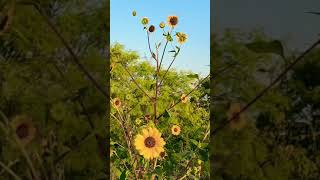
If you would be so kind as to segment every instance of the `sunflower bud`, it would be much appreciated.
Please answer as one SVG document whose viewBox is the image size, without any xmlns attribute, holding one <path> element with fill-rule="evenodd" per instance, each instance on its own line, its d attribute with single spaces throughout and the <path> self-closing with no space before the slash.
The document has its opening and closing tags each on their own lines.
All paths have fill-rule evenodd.
<svg viewBox="0 0 320 180">
<path fill-rule="evenodd" d="M 147 17 L 143 17 L 141 21 L 141 22 L 143 25 L 147 25 L 149 23 L 149 19 Z"/>
<path fill-rule="evenodd" d="M 162 21 L 159 25 L 160 28 L 164 28 L 165 27 L 165 23 L 163 22 Z"/>
<path fill-rule="evenodd" d="M 132 16 L 136 16 L 136 11 L 133 11 L 132 14 Z"/>
<path fill-rule="evenodd" d="M 173 42 L 173 39 L 171 35 L 167 35 L 166 37 L 167 41 L 171 42 L 172 40 Z"/>
<path fill-rule="evenodd" d="M 155 31 L 155 26 L 153 25 L 152 24 L 149 28 L 149 32 L 151 33 Z"/>
</svg>

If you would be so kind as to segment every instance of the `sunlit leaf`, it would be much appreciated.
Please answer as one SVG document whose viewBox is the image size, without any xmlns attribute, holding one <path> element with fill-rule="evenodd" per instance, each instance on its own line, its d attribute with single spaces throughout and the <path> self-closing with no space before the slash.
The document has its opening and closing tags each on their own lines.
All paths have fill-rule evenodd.
<svg viewBox="0 0 320 180">
<path fill-rule="evenodd" d="M 256 52 L 257 53 L 271 53 L 279 55 L 284 58 L 284 51 L 282 43 L 278 40 L 274 40 L 272 41 L 258 41 L 246 44 L 246 47 L 252 51 Z"/>
</svg>

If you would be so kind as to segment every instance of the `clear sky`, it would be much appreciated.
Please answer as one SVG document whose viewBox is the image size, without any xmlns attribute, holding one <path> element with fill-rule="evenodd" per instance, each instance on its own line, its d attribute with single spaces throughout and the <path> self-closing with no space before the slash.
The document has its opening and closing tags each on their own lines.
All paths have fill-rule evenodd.
<svg viewBox="0 0 320 180">
<path fill-rule="evenodd" d="M 320 16 L 304 13 L 308 11 L 313 11 L 320 12 L 320 0 L 260 0 L 243 0 L 239 1 L 235 0 L 213 0 L 214 24 L 213 31 L 220 34 L 227 28 L 237 28 L 243 31 L 250 31 L 254 28 L 261 27 L 269 35 L 274 38 L 284 40 L 290 49 L 297 49 L 304 50 L 319 38 L 320 26 Z"/>
<path fill-rule="evenodd" d="M 140 22 L 141 18 L 145 16 L 150 19 L 150 24 L 153 24 L 157 27 L 156 32 L 158 36 L 153 36 L 150 41 L 160 40 L 162 37 L 162 32 L 158 26 L 161 21 L 167 22 L 167 15 L 177 15 L 179 18 L 179 23 L 176 30 L 188 34 L 188 41 L 182 46 L 181 51 L 173 66 L 175 69 L 182 70 L 190 70 L 204 76 L 208 74 L 210 69 L 210 0 L 130 0 L 111 0 L 111 4 L 110 8 L 111 12 L 110 19 L 110 27 L 111 43 L 118 42 L 125 45 L 126 49 L 137 51 L 142 57 L 151 55 L 148 50 L 146 34 Z M 164 60 L 167 66 L 171 61 L 169 54 Z M 137 16 L 133 17 L 132 13 L 133 9 L 137 12 Z"/>
</svg>

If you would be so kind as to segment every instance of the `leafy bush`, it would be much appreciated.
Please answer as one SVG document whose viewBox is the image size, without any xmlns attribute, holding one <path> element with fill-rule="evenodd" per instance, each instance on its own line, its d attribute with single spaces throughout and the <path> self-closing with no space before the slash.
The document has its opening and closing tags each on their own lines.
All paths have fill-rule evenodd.
<svg viewBox="0 0 320 180">
<path fill-rule="evenodd" d="M 115 44 L 111 47 L 111 101 L 112 105 L 111 116 L 111 153 L 112 171 L 113 179 L 127 177 L 128 179 L 139 178 L 155 178 L 160 179 L 183 178 L 200 179 L 209 177 L 209 135 L 210 131 L 209 114 L 209 78 L 201 78 L 196 74 L 189 72 L 180 72 L 161 67 L 162 58 L 157 51 L 162 47 L 157 41 L 154 51 L 150 48 L 150 55 L 151 61 L 143 60 L 134 52 L 125 50 L 123 45 Z M 173 44 L 174 49 L 168 52 L 173 54 L 173 62 L 178 54 L 183 52 L 183 48 L 174 45 L 173 37 L 176 36 L 178 43 L 184 43 L 187 37 L 184 33 L 178 32 L 174 35 L 174 23 L 179 19 L 174 19 L 170 22 L 170 18 L 179 18 L 174 16 L 169 16 L 168 25 L 168 30 L 163 30 L 163 36 L 165 40 L 164 51 L 168 44 Z M 141 21 L 147 34 L 149 45 L 154 43 L 149 41 L 149 36 L 158 31 L 162 31 L 164 24 L 160 24 L 161 29 L 154 32 L 155 26 L 149 24 L 149 19 L 144 17 Z M 147 137 L 139 136 L 149 129 L 147 128 L 153 128 L 147 136 L 155 139 L 155 141 L 149 141 Z M 158 139 L 165 141 L 164 149 L 162 149 L 162 145 Z M 149 150 L 155 148 L 154 154 L 148 154 Z M 161 132 L 161 137 L 156 135 L 156 131 Z M 181 40 L 179 36 L 184 36 Z M 153 61 L 157 65 L 152 65 Z M 143 141 L 139 146 L 139 141 Z M 135 11 L 132 15 L 136 16 Z"/>
</svg>

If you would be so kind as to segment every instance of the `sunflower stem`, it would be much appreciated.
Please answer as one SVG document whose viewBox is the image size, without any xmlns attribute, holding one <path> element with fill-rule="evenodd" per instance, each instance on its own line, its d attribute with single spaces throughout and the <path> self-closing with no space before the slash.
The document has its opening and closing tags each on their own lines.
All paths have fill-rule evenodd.
<svg viewBox="0 0 320 180">
<path fill-rule="evenodd" d="M 162 53 L 162 54 L 159 66 L 159 71 L 161 69 L 162 61 L 163 61 L 164 55 L 166 51 L 167 46 L 169 42 L 167 38 L 166 40 L 166 45 L 165 43 L 164 49 Z M 173 29 L 171 27 L 170 31 L 170 35 Z M 165 32 L 164 29 L 163 32 Z"/>
</svg>

